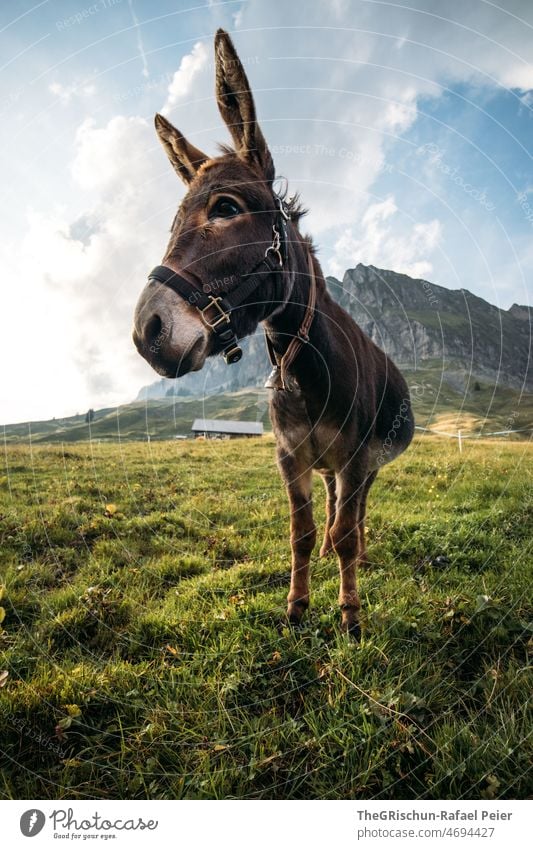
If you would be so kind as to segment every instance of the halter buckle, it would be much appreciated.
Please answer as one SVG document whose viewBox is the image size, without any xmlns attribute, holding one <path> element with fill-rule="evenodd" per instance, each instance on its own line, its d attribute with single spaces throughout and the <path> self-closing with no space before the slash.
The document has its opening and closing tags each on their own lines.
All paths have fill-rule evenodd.
<svg viewBox="0 0 533 849">
<path fill-rule="evenodd" d="M 222 306 L 223 300 L 221 297 L 217 297 L 209 296 L 210 303 L 207 306 L 200 310 L 202 317 L 207 326 L 214 330 L 223 323 L 230 323 L 230 316 L 229 312 L 226 312 Z M 206 317 L 205 312 L 212 307 L 215 307 L 219 313 L 218 317 L 211 321 Z"/>
<path fill-rule="evenodd" d="M 239 345 L 235 344 L 230 348 L 223 351 L 223 357 L 227 365 L 233 364 L 239 361 L 242 357 L 242 350 Z"/>
</svg>

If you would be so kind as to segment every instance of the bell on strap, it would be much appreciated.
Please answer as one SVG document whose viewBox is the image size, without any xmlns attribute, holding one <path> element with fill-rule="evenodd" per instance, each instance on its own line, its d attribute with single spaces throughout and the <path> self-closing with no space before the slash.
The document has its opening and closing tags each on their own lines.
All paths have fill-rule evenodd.
<svg viewBox="0 0 533 849">
<path fill-rule="evenodd" d="M 281 377 L 281 370 L 278 365 L 274 365 L 264 385 L 264 388 L 278 390 L 282 390 L 285 388 Z"/>
</svg>

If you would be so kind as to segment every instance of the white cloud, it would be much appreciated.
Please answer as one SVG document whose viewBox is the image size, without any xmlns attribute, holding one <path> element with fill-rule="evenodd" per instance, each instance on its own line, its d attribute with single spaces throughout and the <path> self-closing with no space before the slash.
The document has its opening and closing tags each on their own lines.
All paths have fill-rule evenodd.
<svg viewBox="0 0 533 849">
<path fill-rule="evenodd" d="M 515 63 L 501 73 L 501 81 L 503 85 L 509 88 L 516 88 L 524 92 L 527 92 L 533 89 L 533 66 L 524 65 L 520 63 Z"/>
<path fill-rule="evenodd" d="M 337 275 L 342 275 L 345 269 L 360 262 L 390 269 L 416 277 L 428 276 L 432 270 L 431 254 L 437 248 L 441 235 L 441 229 L 439 221 L 435 219 L 425 222 L 414 223 L 403 220 L 393 196 L 389 196 L 383 201 L 370 205 L 362 217 L 359 227 L 346 228 L 335 244 L 335 254 L 332 264 L 332 272 Z"/>
<path fill-rule="evenodd" d="M 147 150 L 155 145 L 155 137 L 153 129 L 144 118 L 117 116 L 102 127 L 98 127 L 92 118 L 86 119 L 77 130 L 75 141 L 75 156 L 71 166 L 71 172 L 76 182 L 82 189 L 94 191 L 103 198 L 118 188 L 122 195 L 139 191 L 150 170 L 150 158 L 146 156 Z"/>
<path fill-rule="evenodd" d="M 50 93 L 57 97 L 64 105 L 68 104 L 74 97 L 81 98 L 86 98 L 93 97 L 96 93 L 96 86 L 92 83 L 75 82 L 67 85 L 56 81 L 52 83 L 48 86 Z"/>
<path fill-rule="evenodd" d="M 200 72 L 206 67 L 209 55 L 206 46 L 201 42 L 197 42 L 193 47 L 192 51 L 182 58 L 179 68 L 175 73 L 172 80 L 169 84 L 167 98 L 165 103 L 161 110 L 162 114 L 168 115 L 177 104 L 191 94 L 194 85 Z"/>
<path fill-rule="evenodd" d="M 14 339 L 4 333 L 1 357 L 12 360 L 15 350 L 17 366 L 4 390 L 5 420 L 13 420 L 13 404 L 18 411 L 15 418 L 59 415 L 131 400 L 141 383 L 150 381 L 154 373 L 135 351 L 131 336 L 133 309 L 151 267 L 161 261 L 168 238 L 168 228 L 178 203 L 179 183 L 164 159 L 152 126 L 141 118 L 116 117 L 102 127 L 86 121 L 77 133 L 75 157 L 71 169 L 78 192 L 86 194 L 87 214 L 83 221 L 71 221 L 65 209 L 52 207 L 47 213 L 29 211 L 27 232 L 18 251 L 35 271 L 25 283 L 25 297 L 31 307 L 18 329 L 13 325 Z M 4 308 L 10 316 L 20 314 L 20 290 L 6 287 Z M 17 280 L 16 265 L 10 259 L 11 251 L 4 248 L 0 261 L 5 273 Z M 42 377 L 35 371 L 41 367 L 45 373 Z"/>
</svg>

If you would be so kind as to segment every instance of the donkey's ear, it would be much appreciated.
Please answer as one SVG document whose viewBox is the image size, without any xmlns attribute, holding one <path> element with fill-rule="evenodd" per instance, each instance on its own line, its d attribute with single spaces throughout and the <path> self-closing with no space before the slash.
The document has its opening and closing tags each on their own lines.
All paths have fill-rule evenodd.
<svg viewBox="0 0 533 849">
<path fill-rule="evenodd" d="M 254 102 L 246 74 L 230 37 L 224 30 L 219 29 L 215 36 L 216 92 L 218 106 L 223 119 L 227 125 L 232 136 L 237 153 L 244 158 L 259 165 L 269 181 L 274 179 L 274 168 L 272 158 L 263 135 L 257 123 Z"/>
<path fill-rule="evenodd" d="M 191 144 L 184 137 L 169 121 L 160 114 L 155 115 L 155 127 L 159 138 L 165 149 L 169 159 L 176 172 L 186 184 L 190 184 L 198 169 L 209 157 Z"/>
</svg>

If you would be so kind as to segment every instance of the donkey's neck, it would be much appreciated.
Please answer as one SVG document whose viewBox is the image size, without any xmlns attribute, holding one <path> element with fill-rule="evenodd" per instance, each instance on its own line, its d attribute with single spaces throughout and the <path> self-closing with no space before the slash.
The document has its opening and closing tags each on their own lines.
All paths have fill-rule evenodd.
<svg viewBox="0 0 533 849">
<path fill-rule="evenodd" d="M 316 285 L 316 302 L 313 319 L 309 332 L 309 341 L 301 347 L 289 370 L 289 379 L 295 380 L 304 396 L 319 398 L 329 394 L 334 368 L 330 335 L 332 323 L 327 321 L 328 305 L 331 301 L 320 265 L 316 257 L 312 256 Z M 307 252 L 302 251 L 294 270 L 294 282 L 290 297 L 284 308 L 265 322 L 265 331 L 279 360 L 285 353 L 289 345 L 297 334 L 303 322 L 310 296 L 310 279 Z"/>
<path fill-rule="evenodd" d="M 264 322 L 267 333 L 271 341 L 276 354 L 280 357 L 285 353 L 291 341 L 297 334 L 302 324 L 310 298 L 310 290 L 311 284 L 307 254 L 298 251 L 298 262 L 294 264 L 290 273 L 292 277 L 292 287 L 287 302 L 275 311 L 272 317 Z M 314 256 L 312 260 L 315 273 L 315 281 L 318 300 L 319 292 L 325 287 L 325 283 L 320 266 Z M 315 309 L 315 315 L 312 324 L 315 326 L 317 309 Z"/>
</svg>

